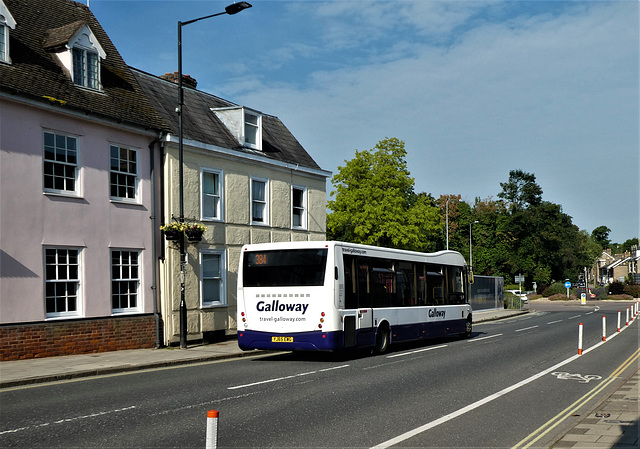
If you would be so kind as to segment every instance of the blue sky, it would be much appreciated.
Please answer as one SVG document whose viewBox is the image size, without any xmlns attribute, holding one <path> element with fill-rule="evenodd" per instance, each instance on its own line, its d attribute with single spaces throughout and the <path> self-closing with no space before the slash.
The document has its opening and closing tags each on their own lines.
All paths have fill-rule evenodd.
<svg viewBox="0 0 640 449">
<path fill-rule="evenodd" d="M 534 174 L 543 191 L 543 199 L 559 204 L 579 228 L 590 232 L 601 224 L 611 228 L 610 239 L 619 243 L 640 235 L 639 7 L 637 1 L 574 1 L 334 0 L 249 0 L 253 7 L 234 16 L 222 15 L 183 27 L 183 71 L 197 79 L 199 89 L 280 118 L 323 169 L 334 172 L 358 150 L 372 149 L 383 138 L 396 137 L 406 142 L 408 166 L 418 191 L 434 195 L 460 194 L 466 202 L 497 196 L 511 169 L 520 169 Z M 177 23 L 222 11 L 231 1 L 89 0 L 91 9 L 129 65 L 156 75 L 177 70 Z"/>
</svg>

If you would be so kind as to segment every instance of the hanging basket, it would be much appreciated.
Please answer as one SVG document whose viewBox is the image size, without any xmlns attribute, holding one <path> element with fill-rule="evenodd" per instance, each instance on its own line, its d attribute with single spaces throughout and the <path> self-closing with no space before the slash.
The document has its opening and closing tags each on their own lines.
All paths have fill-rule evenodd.
<svg viewBox="0 0 640 449">
<path fill-rule="evenodd" d="M 175 241 L 180 239 L 182 234 L 182 232 L 181 231 L 170 229 L 172 230 L 168 230 L 164 231 L 164 233 L 166 240 L 171 241 Z"/>
<path fill-rule="evenodd" d="M 189 242 L 199 242 L 202 240 L 203 232 L 204 231 L 198 230 L 186 230 L 185 233 L 187 237 Z"/>
</svg>

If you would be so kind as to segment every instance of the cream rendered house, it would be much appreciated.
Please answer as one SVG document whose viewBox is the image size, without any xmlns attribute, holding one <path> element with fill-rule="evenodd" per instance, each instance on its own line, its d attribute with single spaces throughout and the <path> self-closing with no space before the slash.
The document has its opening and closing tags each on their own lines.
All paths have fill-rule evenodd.
<svg viewBox="0 0 640 449">
<path fill-rule="evenodd" d="M 184 156 L 184 214 L 186 222 L 204 224 L 207 229 L 201 242 L 186 243 L 187 265 L 185 280 L 185 299 L 187 307 L 188 341 L 213 341 L 236 332 L 236 287 L 240 248 L 249 243 L 306 240 L 324 240 L 326 233 L 326 180 L 330 173 L 321 169 L 278 118 L 230 102 L 197 90 L 193 87 L 185 87 L 183 116 Z M 168 74 L 161 78 L 133 70 L 140 85 L 172 130 L 163 140 L 163 194 L 162 218 L 165 223 L 177 220 L 179 216 L 178 121 L 174 112 L 178 94 L 175 74 Z M 179 341 L 180 331 L 179 308 L 181 291 L 178 243 L 166 240 L 161 258 L 160 271 L 161 298 L 165 344 L 174 344 Z"/>
</svg>

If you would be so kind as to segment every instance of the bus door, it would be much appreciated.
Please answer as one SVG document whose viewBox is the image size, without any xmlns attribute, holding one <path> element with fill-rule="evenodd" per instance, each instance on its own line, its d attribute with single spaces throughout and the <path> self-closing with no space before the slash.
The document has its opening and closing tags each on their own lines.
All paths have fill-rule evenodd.
<svg viewBox="0 0 640 449">
<path fill-rule="evenodd" d="M 357 282 L 357 293 L 358 301 L 357 316 L 358 344 L 363 346 L 373 344 L 374 340 L 373 308 L 372 307 L 373 292 L 371 291 L 372 277 L 371 260 L 363 258 L 356 258 Z"/>
<path fill-rule="evenodd" d="M 366 342 L 362 342 L 362 337 L 358 337 L 363 333 L 373 335 L 373 311 L 370 305 L 370 299 L 371 295 L 369 282 L 370 278 L 370 265 L 369 260 L 345 254 L 343 258 L 345 279 L 344 278 L 345 301 L 343 320 L 344 342 L 345 347 L 352 347 L 359 343 L 364 344 L 369 344 L 369 338 L 365 338 Z"/>
</svg>

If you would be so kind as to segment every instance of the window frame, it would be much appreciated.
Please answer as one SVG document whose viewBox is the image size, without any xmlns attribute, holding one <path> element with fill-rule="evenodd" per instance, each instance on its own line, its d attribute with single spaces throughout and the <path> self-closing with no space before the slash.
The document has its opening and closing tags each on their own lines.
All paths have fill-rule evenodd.
<svg viewBox="0 0 640 449">
<path fill-rule="evenodd" d="M 142 294 L 142 279 L 141 275 L 142 269 L 142 251 L 138 249 L 122 248 L 111 248 L 109 253 L 110 255 L 110 270 L 111 286 L 110 297 L 112 314 L 116 315 L 141 312 Z M 114 305 L 114 282 L 123 283 L 128 283 L 135 282 L 136 285 L 134 294 L 136 301 L 136 305 L 131 308 L 131 298 L 132 294 L 130 289 L 126 295 L 129 306 L 116 308 Z M 120 276 L 123 272 L 122 267 L 129 267 L 129 273 L 131 273 L 131 267 L 135 266 L 137 271 L 137 277 L 130 276 L 127 278 L 122 277 L 114 278 L 114 252 L 119 252 L 120 254 L 118 267 Z M 122 263 L 122 253 L 129 253 L 128 264 Z M 136 254 L 137 258 L 135 265 L 131 262 L 131 254 Z M 118 295 L 123 296 L 120 289 Z"/>
<path fill-rule="evenodd" d="M 200 191 L 200 209 L 201 221 L 209 221 L 224 222 L 224 174 L 223 170 L 219 169 L 201 168 Z M 205 215 L 205 201 L 208 196 L 215 197 L 216 194 L 205 192 L 205 175 L 216 175 L 218 178 L 217 184 L 218 188 L 218 192 L 217 199 L 218 197 L 217 207 L 214 207 L 217 216 L 209 216 Z"/>
<path fill-rule="evenodd" d="M 243 126 L 242 130 L 243 134 L 243 143 L 246 147 L 257 150 L 262 151 L 262 115 L 255 111 L 249 110 L 243 107 L 243 115 L 242 120 Z M 249 142 L 247 139 L 248 134 L 247 127 L 255 128 L 255 143 Z M 256 117 L 256 123 L 255 124 L 248 121 L 248 116 Z"/>
<path fill-rule="evenodd" d="M 308 217 L 308 210 L 307 206 L 308 202 L 308 189 L 303 186 L 291 185 L 291 225 L 292 229 L 305 230 L 307 229 Z M 294 191 L 302 191 L 302 206 L 295 206 L 295 198 Z M 296 209 L 301 210 L 300 219 L 301 222 L 299 226 L 296 227 L 294 218 Z"/>
<path fill-rule="evenodd" d="M 114 143 L 109 143 L 109 195 L 111 200 L 115 201 L 139 204 L 141 203 L 140 186 L 140 176 L 139 149 Z M 112 192 L 114 185 L 112 177 L 115 175 L 117 176 L 134 177 L 133 196 L 132 198 L 119 196 L 114 196 Z M 114 149 L 118 149 L 118 168 L 120 168 L 122 163 L 121 154 L 122 150 L 127 151 L 127 157 L 131 153 L 135 154 L 135 173 L 127 172 L 113 169 L 113 159 L 112 152 Z M 115 183 L 116 193 L 118 193 L 120 183 Z M 127 159 L 127 166 L 131 162 Z M 129 189 L 125 184 L 125 189 Z"/>
<path fill-rule="evenodd" d="M 0 62 L 8 63 L 10 62 L 9 53 L 9 27 L 4 21 L 0 21 Z"/>
<path fill-rule="evenodd" d="M 11 64 L 10 43 L 10 37 L 11 29 L 15 29 L 16 25 L 15 20 L 4 3 L 0 1 L 0 34 L 2 37 L 2 41 L 0 41 L 0 63 L 4 63 Z"/>
<path fill-rule="evenodd" d="M 43 269 L 44 290 L 43 292 L 45 319 L 71 318 L 82 317 L 83 312 L 82 277 L 82 249 L 77 247 L 55 246 L 43 246 Z M 54 303 L 57 306 L 59 296 L 57 290 L 53 296 L 48 295 L 48 286 L 64 283 L 75 283 L 75 310 L 69 311 L 69 305 L 68 300 L 70 296 L 65 293 L 65 311 L 60 312 L 58 311 L 49 312 L 47 303 L 49 298 L 53 298 Z M 76 260 L 76 277 L 58 278 L 62 265 L 69 267 L 74 265 L 70 263 L 64 264 L 59 264 L 59 256 L 61 251 L 67 251 L 67 261 L 70 252 L 74 251 Z M 48 251 L 55 251 L 55 264 L 49 264 L 48 258 Z M 53 266 L 56 273 L 56 279 L 49 279 L 49 266 Z M 66 272 L 69 273 L 68 267 Z"/>
<path fill-rule="evenodd" d="M 45 129 L 42 135 L 43 164 L 42 175 L 43 189 L 44 193 L 81 197 L 80 182 L 80 154 L 81 152 L 79 136 Z M 56 176 L 54 167 L 52 174 L 46 174 L 47 167 L 47 163 L 51 163 L 53 167 L 57 166 L 68 167 L 73 167 L 73 178 L 64 176 L 65 184 L 67 179 L 74 179 L 74 186 L 73 190 L 65 189 L 56 189 L 54 183 L 54 187 L 46 187 L 46 177 L 50 176 L 55 180 Z M 66 161 L 57 161 L 57 143 L 58 137 L 62 137 L 75 140 L 75 163 L 70 163 Z M 46 133 L 53 135 L 54 142 L 53 149 L 54 155 L 53 159 L 47 159 Z M 68 153 L 69 149 L 65 146 L 64 150 Z"/>
<path fill-rule="evenodd" d="M 269 226 L 269 203 L 270 199 L 269 190 L 269 179 L 254 177 L 250 177 L 250 221 L 251 225 Z M 264 200 L 256 200 L 254 197 L 254 182 L 261 182 L 265 184 L 264 191 Z M 263 221 L 258 221 L 254 220 L 254 216 L 253 212 L 254 208 L 254 203 L 258 203 L 264 204 L 263 215 Z"/>
<path fill-rule="evenodd" d="M 100 55 L 95 49 L 86 47 L 79 45 L 74 45 L 71 49 L 71 54 L 72 68 L 71 75 L 73 83 L 78 86 L 97 91 L 101 91 L 101 66 Z M 80 61 L 77 59 L 76 55 L 80 55 Z M 94 70 L 90 71 L 90 66 L 93 66 Z M 79 61 L 82 66 L 77 66 Z"/>
<path fill-rule="evenodd" d="M 226 250 L 204 249 L 200 251 L 200 301 L 200 308 L 211 308 L 226 307 L 228 303 L 226 287 L 227 259 Z M 205 302 L 205 280 L 218 280 L 220 289 L 219 294 L 220 301 Z M 213 255 L 219 257 L 219 272 L 218 276 L 209 277 L 205 277 L 205 255 Z"/>
</svg>

